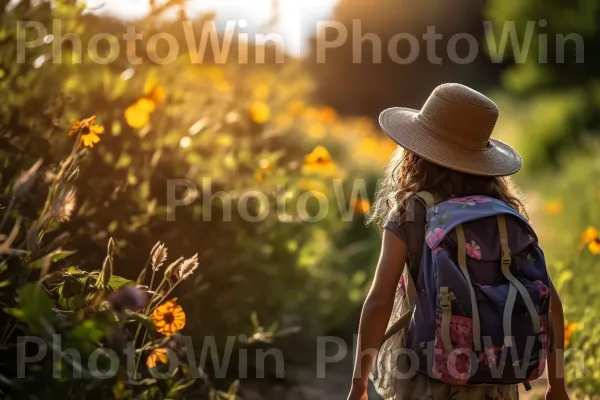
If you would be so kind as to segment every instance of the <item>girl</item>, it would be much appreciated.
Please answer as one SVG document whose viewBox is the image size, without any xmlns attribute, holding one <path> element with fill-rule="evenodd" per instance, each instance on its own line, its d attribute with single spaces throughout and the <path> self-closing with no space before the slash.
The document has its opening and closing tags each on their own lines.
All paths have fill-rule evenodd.
<svg viewBox="0 0 600 400">
<path fill-rule="evenodd" d="M 378 350 L 388 337 L 384 338 L 392 313 L 398 283 L 402 277 L 402 290 L 410 290 L 418 278 L 425 235 L 426 208 L 419 202 L 414 202 L 414 212 L 407 214 L 409 198 L 418 192 L 426 191 L 432 194 L 437 202 L 463 196 L 482 195 L 499 199 L 526 216 L 524 207 L 507 177 L 521 168 L 521 158 L 511 147 L 490 137 L 498 115 L 498 109 L 494 102 L 478 92 L 459 84 L 444 84 L 435 89 L 421 110 L 393 108 L 384 111 L 379 118 L 381 127 L 400 147 L 393 157 L 386 172 L 386 176 L 371 214 L 370 222 L 377 222 L 383 230 L 382 249 L 373 284 L 364 304 L 360 322 L 355 370 L 348 400 L 367 400 L 367 384 Z M 517 399 L 519 394 L 516 385 L 452 386 L 418 372 L 413 378 L 393 383 L 392 395 L 386 396 L 386 400 L 423 399 Z M 555 350 L 549 353 L 547 361 L 548 381 L 546 399 L 568 399 L 564 379 L 564 318 L 560 298 L 552 286 L 550 300 L 550 311 L 554 334 Z M 409 368 L 406 358 L 401 356 L 392 361 L 401 371 Z M 406 264 L 409 272 L 402 274 Z"/>
</svg>

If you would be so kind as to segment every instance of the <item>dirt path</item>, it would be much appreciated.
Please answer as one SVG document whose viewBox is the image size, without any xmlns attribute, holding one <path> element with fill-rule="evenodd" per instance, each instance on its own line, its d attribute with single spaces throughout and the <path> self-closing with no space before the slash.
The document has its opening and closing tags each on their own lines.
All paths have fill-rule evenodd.
<svg viewBox="0 0 600 400">
<path fill-rule="evenodd" d="M 281 389 L 277 394 L 273 393 L 260 397 L 247 398 L 242 396 L 244 400 L 332 400 L 346 400 L 349 390 L 353 367 L 353 358 L 350 353 L 346 358 L 337 363 L 327 365 L 326 374 L 326 378 L 322 379 L 316 379 L 316 372 L 304 367 L 293 367 L 288 371 L 286 371 L 286 378 L 289 378 L 292 387 Z M 527 392 L 521 387 L 520 398 L 524 400 L 538 400 L 544 399 L 545 377 L 537 381 L 532 383 L 533 391 Z M 369 391 L 369 400 L 381 400 L 370 384 Z"/>
</svg>

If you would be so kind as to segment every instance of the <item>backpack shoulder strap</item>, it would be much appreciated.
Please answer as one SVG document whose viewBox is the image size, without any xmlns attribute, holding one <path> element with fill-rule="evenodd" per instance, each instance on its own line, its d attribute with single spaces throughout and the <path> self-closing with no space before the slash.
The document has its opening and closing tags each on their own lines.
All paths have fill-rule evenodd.
<svg viewBox="0 0 600 400">
<path fill-rule="evenodd" d="M 420 191 L 411 196 L 408 200 L 406 207 L 406 220 L 411 222 L 415 221 L 415 201 L 418 200 L 424 204 L 426 208 L 426 218 L 425 223 L 429 222 L 429 211 L 435 204 L 435 200 L 432 194 L 426 191 Z"/>
<path fill-rule="evenodd" d="M 425 191 L 420 191 L 415 194 L 415 196 L 423 201 L 426 206 L 427 210 L 428 209 L 434 206 L 435 202 L 434 196 L 429 192 Z"/>
</svg>

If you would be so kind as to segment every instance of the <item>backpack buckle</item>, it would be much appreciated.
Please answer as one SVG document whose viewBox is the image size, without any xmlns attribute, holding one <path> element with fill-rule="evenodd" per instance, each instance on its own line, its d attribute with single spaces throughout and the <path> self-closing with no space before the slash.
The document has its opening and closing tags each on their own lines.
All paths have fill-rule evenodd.
<svg viewBox="0 0 600 400">
<path fill-rule="evenodd" d="M 440 289 L 440 305 L 442 309 L 450 309 L 451 307 L 451 295 L 449 291 L 448 287 L 443 287 L 441 288 Z"/>
<path fill-rule="evenodd" d="M 510 251 L 504 250 L 502 250 L 501 253 L 501 261 L 503 266 L 510 266 L 511 262 L 511 255 Z"/>
</svg>

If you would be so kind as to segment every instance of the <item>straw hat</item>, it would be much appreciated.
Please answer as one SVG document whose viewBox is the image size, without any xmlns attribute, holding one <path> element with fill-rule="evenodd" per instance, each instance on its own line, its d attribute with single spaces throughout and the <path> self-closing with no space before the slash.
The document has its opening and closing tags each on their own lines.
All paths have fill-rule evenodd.
<svg viewBox="0 0 600 400">
<path fill-rule="evenodd" d="M 398 107 L 386 109 L 380 114 L 379 122 L 383 130 L 399 145 L 431 162 L 451 169 L 476 175 L 493 176 L 504 176 L 516 173 L 522 166 L 521 158 L 515 150 L 506 144 L 490 137 L 498 117 L 498 107 L 494 102 L 482 94 L 461 84 L 447 83 L 435 88 L 420 111 L 408 108 Z"/>
</svg>

